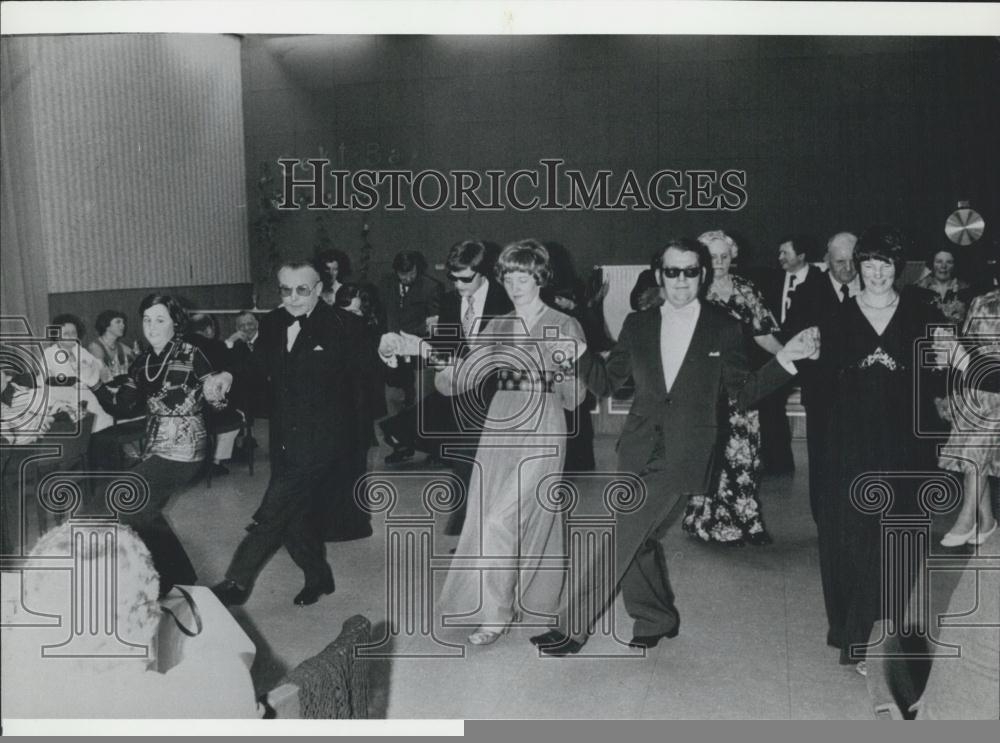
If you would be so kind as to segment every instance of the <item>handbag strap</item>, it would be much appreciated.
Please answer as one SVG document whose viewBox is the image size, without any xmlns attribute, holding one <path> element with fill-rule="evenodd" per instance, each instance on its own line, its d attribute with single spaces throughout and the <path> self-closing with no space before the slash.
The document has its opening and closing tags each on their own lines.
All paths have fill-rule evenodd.
<svg viewBox="0 0 1000 743">
<path fill-rule="evenodd" d="M 181 632 L 190 637 L 194 637 L 200 634 L 203 629 L 203 624 L 201 616 L 196 604 L 192 596 L 187 590 L 180 586 L 176 586 L 172 587 L 181 593 L 189 607 L 195 622 L 196 630 L 193 631 L 187 627 L 179 620 L 177 616 L 169 607 L 163 606 L 163 611 L 170 615 Z"/>
</svg>

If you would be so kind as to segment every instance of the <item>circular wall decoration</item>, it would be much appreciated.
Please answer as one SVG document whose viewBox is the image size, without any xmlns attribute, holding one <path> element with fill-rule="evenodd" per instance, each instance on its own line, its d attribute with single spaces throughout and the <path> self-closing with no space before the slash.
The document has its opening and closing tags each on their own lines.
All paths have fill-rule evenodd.
<svg viewBox="0 0 1000 743">
<path fill-rule="evenodd" d="M 954 243 L 961 246 L 967 246 L 977 241 L 983 234 L 985 227 L 985 223 L 981 215 L 969 207 L 969 202 L 958 202 L 958 208 L 950 215 L 946 221 L 944 230 L 947 237 Z"/>
</svg>

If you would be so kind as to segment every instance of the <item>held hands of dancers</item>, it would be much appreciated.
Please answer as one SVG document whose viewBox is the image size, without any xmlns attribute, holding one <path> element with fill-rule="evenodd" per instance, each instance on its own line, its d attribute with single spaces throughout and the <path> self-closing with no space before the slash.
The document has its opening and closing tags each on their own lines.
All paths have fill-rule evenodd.
<svg viewBox="0 0 1000 743">
<path fill-rule="evenodd" d="M 820 357 L 820 332 L 818 327 L 813 326 L 805 329 L 793 336 L 776 355 L 778 361 L 784 365 L 794 361 L 806 359 L 815 360 Z"/>
<path fill-rule="evenodd" d="M 418 336 L 401 331 L 399 332 L 389 332 L 382 335 L 379 345 L 379 355 L 383 362 L 391 368 L 397 368 L 399 362 L 397 358 L 401 356 L 408 360 L 413 357 L 422 356 L 427 359 L 431 354 L 432 346 Z"/>
<path fill-rule="evenodd" d="M 203 395 L 206 401 L 213 407 L 220 409 L 225 407 L 227 403 L 226 398 L 231 387 L 233 380 L 232 374 L 224 371 L 206 376 L 202 384 Z"/>
</svg>

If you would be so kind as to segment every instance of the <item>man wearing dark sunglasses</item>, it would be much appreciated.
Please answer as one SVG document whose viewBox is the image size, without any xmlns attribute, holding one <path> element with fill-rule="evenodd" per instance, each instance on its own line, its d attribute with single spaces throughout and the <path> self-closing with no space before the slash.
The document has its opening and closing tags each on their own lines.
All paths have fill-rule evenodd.
<svg viewBox="0 0 1000 743">
<path fill-rule="evenodd" d="M 512 312 L 513 306 L 505 290 L 492 277 L 497 250 L 479 241 L 463 241 L 452 246 L 445 263 L 449 282 L 454 290 L 445 293 L 433 340 L 434 358 L 464 356 L 469 348 L 467 341 L 474 339 L 490 319 Z M 480 411 L 484 420 L 495 388 L 486 384 L 476 396 L 469 392 L 461 399 L 443 396 L 435 390 L 414 407 L 380 424 L 387 437 L 404 442 L 408 446 L 427 453 L 430 458 L 440 458 L 455 468 L 456 473 L 467 486 L 472 472 L 472 464 L 469 460 L 446 456 L 442 450 L 445 445 L 468 447 L 467 456 L 474 454 L 483 420 L 474 420 L 476 412 Z M 450 516 L 444 533 L 451 535 L 460 534 L 464 521 L 465 501 Z M 463 415 L 463 425 L 459 425 L 454 413 L 457 409 L 473 415 Z"/>
<path fill-rule="evenodd" d="M 618 471 L 639 475 L 646 490 L 637 509 L 616 515 L 614 581 L 609 583 L 595 576 L 579 576 L 569 588 L 569 606 L 574 629 L 570 629 L 569 617 L 563 617 L 559 628 L 530 639 L 544 654 L 560 656 L 580 652 L 589 633 L 620 585 L 626 609 L 634 620 L 632 647 L 653 648 L 662 637 L 675 637 L 681 626 L 660 540 L 670 523 L 675 504 L 690 494 L 709 492 L 718 456 L 720 413 L 725 420 L 727 394 L 746 408 L 797 373 L 792 361 L 818 355 L 818 331 L 811 327 L 792 338 L 770 363 L 753 372 L 748 362 L 741 324 L 722 310 L 700 300 L 712 262 L 706 247 L 696 240 L 682 238 L 671 240 L 663 247 L 656 262 L 664 302 L 659 309 L 630 313 L 607 359 L 585 350 L 577 360 L 577 373 L 597 396 L 609 396 L 633 376 L 636 394 L 618 444 Z M 587 563 L 599 570 L 606 560 Z"/>
</svg>

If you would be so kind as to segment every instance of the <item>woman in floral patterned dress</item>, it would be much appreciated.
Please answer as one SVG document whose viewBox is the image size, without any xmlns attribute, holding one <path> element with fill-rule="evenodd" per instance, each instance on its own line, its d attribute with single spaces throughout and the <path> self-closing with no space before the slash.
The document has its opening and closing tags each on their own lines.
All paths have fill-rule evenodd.
<svg viewBox="0 0 1000 743">
<path fill-rule="evenodd" d="M 691 495 L 682 524 L 684 529 L 701 540 L 719 542 L 732 546 L 742 546 L 748 542 L 755 545 L 764 545 L 773 542 L 764 526 L 758 496 L 761 472 L 759 415 L 756 410 L 742 410 L 730 399 L 728 415 L 730 429 L 717 488 L 714 493 Z M 730 267 L 738 252 L 738 246 L 732 238 L 720 230 L 712 230 L 701 235 L 698 240 L 707 246 L 712 257 L 714 276 L 705 299 L 723 308 L 748 327 L 758 345 L 774 355 L 782 347 L 773 334 L 778 328 L 778 323 L 751 282 L 741 277 L 730 274 Z"/>
</svg>

